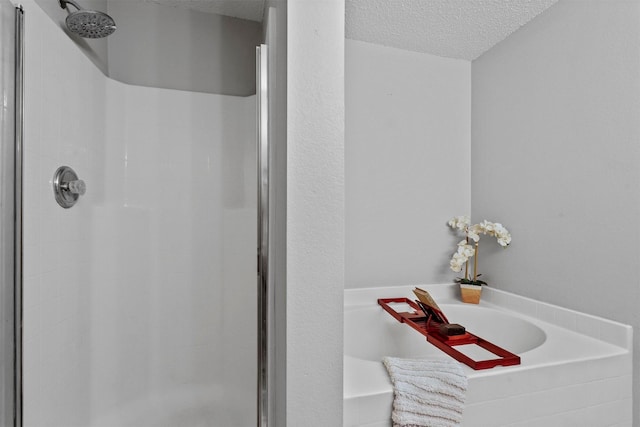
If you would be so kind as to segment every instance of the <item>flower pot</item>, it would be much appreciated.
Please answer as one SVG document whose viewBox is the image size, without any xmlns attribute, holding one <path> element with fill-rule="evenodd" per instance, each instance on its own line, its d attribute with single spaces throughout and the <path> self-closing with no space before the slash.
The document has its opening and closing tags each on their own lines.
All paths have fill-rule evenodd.
<svg viewBox="0 0 640 427">
<path fill-rule="evenodd" d="M 460 284 L 461 298 L 464 303 L 479 304 L 482 290 L 482 286 L 464 284 Z"/>
</svg>

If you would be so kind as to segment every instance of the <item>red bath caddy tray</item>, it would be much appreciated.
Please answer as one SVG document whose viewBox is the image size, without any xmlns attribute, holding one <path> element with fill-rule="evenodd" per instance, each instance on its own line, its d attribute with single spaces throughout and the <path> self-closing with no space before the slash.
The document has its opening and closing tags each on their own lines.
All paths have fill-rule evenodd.
<svg viewBox="0 0 640 427">
<path fill-rule="evenodd" d="M 445 336 L 440 333 L 440 326 L 444 324 L 435 318 L 439 317 L 444 323 L 449 323 L 443 312 L 435 308 L 429 307 L 433 312 L 430 316 L 426 316 L 415 302 L 407 298 L 387 298 L 378 300 L 378 304 L 398 321 L 408 325 L 426 337 L 427 341 L 458 361 L 467 365 L 475 370 L 489 369 L 498 366 L 520 365 L 520 357 L 480 337 L 468 332 L 461 335 Z M 457 345 L 476 345 L 492 353 L 498 357 L 494 359 L 482 360 L 475 360 L 454 348 Z M 391 307 L 389 303 L 405 303 L 412 307 L 416 312 L 398 312 Z"/>
</svg>

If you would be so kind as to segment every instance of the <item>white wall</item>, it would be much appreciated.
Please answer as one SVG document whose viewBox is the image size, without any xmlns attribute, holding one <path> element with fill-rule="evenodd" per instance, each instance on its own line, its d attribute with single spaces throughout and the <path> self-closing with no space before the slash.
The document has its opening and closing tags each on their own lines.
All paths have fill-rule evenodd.
<svg viewBox="0 0 640 427">
<path fill-rule="evenodd" d="M 255 390 L 255 235 L 255 99 L 129 86 L 106 78 L 32 0 L 24 1 L 26 25 L 24 247 L 24 426 L 112 426 L 175 425 L 177 419 L 194 425 L 213 419 L 222 425 L 249 425 L 255 421 L 255 399 L 247 399 Z M 50 179 L 59 165 L 71 165 L 87 183 L 87 192 L 73 208 L 64 210 L 54 202 Z"/>
<path fill-rule="evenodd" d="M 342 424 L 342 350 L 344 267 L 344 0 L 289 0 L 287 7 L 287 374 L 287 425 L 315 427 L 338 426 Z"/>
<path fill-rule="evenodd" d="M 459 239 L 451 233 L 446 223 L 452 216 L 470 214 L 470 124 L 471 62 L 412 52 L 352 40 L 346 40 L 346 137 L 345 152 L 346 174 L 346 288 L 415 283 L 437 283 L 451 281 L 454 275 L 447 266 Z"/>
<path fill-rule="evenodd" d="M 578 1 L 562 0 L 475 61 L 472 66 L 473 81 L 472 126 L 472 210 L 475 218 L 502 221 L 513 233 L 513 244 L 505 251 L 486 244 L 480 256 L 482 271 L 490 284 L 516 293 L 633 325 L 636 331 L 634 369 L 640 369 L 640 280 L 636 271 L 639 264 L 637 245 L 640 238 L 640 70 L 640 3 L 636 1 Z M 639 406 L 635 404 L 634 423 L 640 425 Z M 637 374 L 633 393 L 640 393 Z"/>
</svg>

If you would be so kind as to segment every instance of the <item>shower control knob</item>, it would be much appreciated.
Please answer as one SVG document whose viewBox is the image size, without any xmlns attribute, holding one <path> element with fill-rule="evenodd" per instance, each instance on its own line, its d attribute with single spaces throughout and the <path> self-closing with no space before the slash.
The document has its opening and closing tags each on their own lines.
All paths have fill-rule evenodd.
<svg viewBox="0 0 640 427">
<path fill-rule="evenodd" d="M 80 195 L 84 195 L 86 192 L 86 185 L 84 181 L 82 180 L 74 180 L 76 181 L 71 181 L 67 183 L 67 189 L 72 193 Z"/>
<path fill-rule="evenodd" d="M 56 170 L 53 179 L 53 188 L 56 201 L 62 208 L 69 208 L 75 205 L 80 195 L 84 195 L 86 192 L 86 185 L 84 181 L 79 179 L 76 173 L 69 166 L 62 166 Z"/>
</svg>

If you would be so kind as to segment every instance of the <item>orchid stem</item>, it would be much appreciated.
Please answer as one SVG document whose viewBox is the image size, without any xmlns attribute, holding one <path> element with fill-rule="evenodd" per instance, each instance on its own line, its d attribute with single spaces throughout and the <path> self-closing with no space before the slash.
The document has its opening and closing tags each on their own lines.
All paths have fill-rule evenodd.
<svg viewBox="0 0 640 427">
<path fill-rule="evenodd" d="M 468 262 L 469 261 L 465 262 L 465 280 L 468 280 L 468 272 L 469 266 Z M 469 242 L 469 238 L 467 235 L 466 239 L 467 245 Z"/>
<path fill-rule="evenodd" d="M 478 255 L 478 251 L 479 243 L 476 243 L 474 258 L 474 276 L 473 281 L 475 282 L 477 279 L 477 269 Z"/>
</svg>

